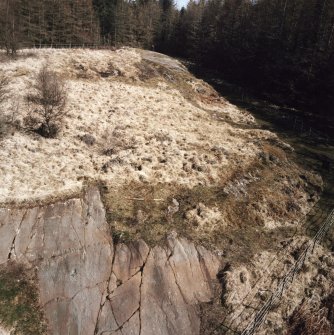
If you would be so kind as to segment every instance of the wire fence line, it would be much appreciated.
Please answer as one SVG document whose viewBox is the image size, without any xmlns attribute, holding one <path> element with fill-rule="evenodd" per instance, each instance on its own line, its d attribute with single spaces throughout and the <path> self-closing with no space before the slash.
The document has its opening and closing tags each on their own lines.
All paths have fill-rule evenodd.
<svg viewBox="0 0 334 335">
<path fill-rule="evenodd" d="M 283 248 L 286 252 L 283 253 L 279 259 L 278 256 L 280 252 L 274 257 L 275 262 L 270 262 L 270 264 L 267 270 L 267 271 L 271 271 L 271 270 L 274 266 L 274 264 L 276 268 L 276 260 L 279 262 L 283 261 L 284 257 L 291 252 L 290 248 L 296 247 L 297 245 L 293 243 L 294 241 L 293 239 L 296 235 L 298 230 L 298 226 L 295 231 L 291 237 L 292 241 L 288 243 L 289 244 L 283 247 Z M 317 222 L 323 221 L 324 222 L 328 216 L 328 211 L 323 210 L 320 208 L 318 208 L 322 210 L 318 211 L 318 210 L 313 214 L 309 215 L 310 220 L 313 224 Z M 248 316 L 248 320 L 249 319 L 254 316 L 255 313 L 260 310 L 261 304 L 261 300 L 254 309 L 252 313 Z M 236 327 L 236 329 L 240 329 L 239 328 L 244 321 L 240 320 L 239 324 Z M 244 310 L 235 318 L 236 319 L 237 319 L 242 315 L 244 314 Z M 258 290 L 256 293 L 252 295 L 253 300 L 259 292 Z M 244 300 L 243 299 L 242 304 L 244 304 Z M 255 285 L 251 288 L 253 289 Z M 233 324 L 231 322 L 230 326 Z"/>
<path fill-rule="evenodd" d="M 293 243 L 292 239 L 286 246 L 279 250 L 271 260 L 268 268 L 266 268 L 266 274 L 264 274 L 257 279 L 255 283 L 251 286 L 250 290 L 242 300 L 239 304 L 245 307 L 241 311 L 234 316 L 228 323 L 225 323 L 227 318 L 231 315 L 226 314 L 224 318 L 218 327 L 213 332 L 213 333 L 222 326 L 227 330 L 233 333 L 241 334 L 232 328 L 234 323 L 243 315 L 247 312 L 248 308 L 259 292 L 260 289 L 259 286 L 262 287 L 270 274 L 271 270 L 286 257 L 286 253 L 288 253 L 287 248 L 290 248 Z M 257 306 L 253 310 L 258 310 L 261 303 L 260 301 Z M 234 328 L 238 330 L 240 323 Z M 292 237 L 294 237 L 296 233 L 298 228 L 297 228 Z M 250 264 L 254 267 L 257 266 L 252 263 Z"/>
<path fill-rule="evenodd" d="M 108 49 L 112 50 L 116 49 L 116 47 L 112 45 L 108 44 L 94 43 L 54 43 L 50 44 L 36 43 L 26 43 L 24 42 L 19 44 L 19 49 L 17 50 L 24 49 L 45 49 L 49 48 L 54 49 L 74 49 L 78 48 L 89 49 Z M 5 49 L 3 48 L 0 47 L 0 49 Z"/>
<path fill-rule="evenodd" d="M 269 265 L 266 269 L 266 273 L 260 276 L 251 287 L 249 291 L 239 304 L 244 308 L 235 313 L 234 317 L 230 318 L 231 314 L 226 313 L 223 319 L 211 332 L 212 335 L 219 331 L 223 330 L 225 335 L 230 334 L 241 334 L 237 330 L 241 328 L 241 324 L 252 318 L 255 313 L 261 308 L 261 299 L 255 307 L 252 304 L 259 292 L 267 291 L 270 289 L 263 289 L 267 282 L 274 267 L 276 268 L 284 259 L 287 255 L 291 253 L 291 248 L 297 248 L 294 237 L 298 234 L 299 229 L 304 221 L 300 221 L 297 225 L 292 233 L 289 237 L 289 241 L 281 247 L 269 262 Z M 311 221 L 312 223 L 321 222 L 327 218 L 329 211 L 327 206 L 323 209 L 318 203 L 308 215 L 307 221 Z M 250 309 L 252 310 L 250 314 L 245 317 L 247 318 L 240 318 L 250 311 Z M 252 267 L 257 267 L 251 262 Z M 234 325 L 235 321 L 239 324 Z M 240 244 L 245 247 L 243 243 Z"/>
<path fill-rule="evenodd" d="M 233 324 L 239 319 L 247 312 L 249 307 L 251 306 L 253 307 L 253 311 L 249 317 L 251 317 L 260 307 L 261 301 L 255 307 L 251 305 L 254 300 L 259 293 L 260 290 L 264 292 L 263 286 L 267 280 L 273 268 L 279 266 L 280 262 L 287 256 L 285 255 L 289 253 L 290 247 L 294 247 L 293 240 L 284 247 L 271 259 L 270 264 L 268 268 L 266 268 L 266 274 L 259 277 L 251 288 L 251 289 L 243 299 L 241 302 L 241 305 L 245 306 L 230 322 L 228 325 L 229 328 L 232 328 Z M 236 327 L 237 330 L 242 322 L 242 321 L 241 320 Z"/>
<path fill-rule="evenodd" d="M 334 223 L 334 208 L 328 216 L 314 237 L 307 244 L 305 248 L 301 253 L 295 263 L 280 281 L 276 289 L 255 316 L 245 329 L 241 333 L 241 335 L 253 335 L 258 328 L 263 324 L 267 316 L 271 309 L 279 303 L 284 293 L 289 287 L 297 274 L 301 269 L 307 258 L 310 253 L 313 253 L 316 244 L 320 243 L 328 231 Z"/>
<path fill-rule="evenodd" d="M 329 134 L 325 131 L 321 131 L 320 129 L 310 122 L 304 117 L 300 115 L 296 115 L 293 113 L 290 114 L 285 112 L 281 120 L 285 127 L 292 130 L 293 132 L 302 136 L 304 136 L 314 138 L 321 139 L 327 143 L 329 143 L 330 139 L 330 138 Z"/>
<path fill-rule="evenodd" d="M 226 335 L 232 335 L 236 334 L 241 335 L 253 335 L 256 331 L 264 322 L 267 316 L 273 307 L 277 307 L 285 291 L 287 290 L 302 267 L 310 253 L 313 253 L 316 244 L 320 243 L 328 231 L 334 223 L 334 209 L 327 211 L 327 215 L 323 212 L 319 215 L 318 211 L 310 216 L 313 218 L 318 217 L 316 221 L 318 222 L 324 217 L 321 225 L 317 232 L 311 240 L 301 245 L 299 249 L 303 249 L 294 264 L 280 280 L 277 287 L 261 308 L 261 301 L 259 301 L 255 307 L 252 303 L 255 299 L 256 295 L 263 291 L 263 287 L 257 289 L 254 295 L 254 289 L 262 280 L 268 277 L 265 275 L 261 276 L 251 288 L 250 292 L 246 295 L 240 304 L 245 307 L 237 315 L 233 317 L 231 321 L 227 322 L 226 321 L 231 314 L 226 314 L 224 318 L 216 328 L 211 332 L 214 334 L 219 331 Z M 274 259 L 280 261 L 289 253 L 290 247 L 294 247 L 293 240 L 283 249 L 287 250 L 278 259 L 278 255 L 282 252 L 280 250 L 274 258 Z M 246 318 L 240 319 L 245 313 L 249 311 L 249 307 L 253 310 Z M 246 324 L 247 320 L 251 320 L 245 328 L 241 328 L 242 324 Z M 234 326 L 232 325 L 240 318 L 238 325 Z M 269 268 L 271 269 L 273 264 L 272 262 Z M 268 288 L 264 291 L 270 291 Z M 296 232 L 292 235 L 295 236 Z M 245 300 L 251 300 L 248 302 Z"/>
<path fill-rule="evenodd" d="M 289 238 L 291 240 L 280 249 L 279 249 L 277 253 L 273 256 L 269 263 L 270 264 L 266 269 L 266 273 L 260 276 L 251 287 L 250 290 L 242 300 L 239 304 L 245 307 L 240 311 L 226 324 L 226 321 L 230 315 L 226 314 L 224 318 L 218 327 L 214 330 L 212 334 L 219 328 L 222 326 L 230 332 L 241 334 L 235 330 L 232 330 L 232 327 L 238 329 L 244 321 L 239 319 L 245 314 L 249 312 L 249 307 L 254 311 L 246 317 L 249 319 L 260 309 L 261 305 L 261 301 L 258 302 L 256 306 L 252 306 L 252 303 L 260 291 L 265 291 L 269 289 L 262 289 L 271 274 L 273 268 L 279 266 L 287 255 L 290 254 L 292 248 L 297 247 L 294 238 L 297 234 L 303 222 L 304 221 L 300 221 L 297 225 Z M 328 214 L 322 210 L 320 213 L 316 210 L 315 214 L 308 214 L 313 220 L 316 216 L 316 221 L 320 221 L 319 220 L 318 216 L 326 218 Z M 239 323 L 235 326 L 232 325 L 239 320 Z M 257 267 L 252 262 L 251 265 Z"/>
</svg>

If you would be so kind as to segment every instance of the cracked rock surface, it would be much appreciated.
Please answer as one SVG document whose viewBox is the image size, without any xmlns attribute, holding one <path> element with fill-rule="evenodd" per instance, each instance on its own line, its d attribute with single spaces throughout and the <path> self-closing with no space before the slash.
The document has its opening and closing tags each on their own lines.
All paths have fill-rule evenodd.
<svg viewBox="0 0 334 335">
<path fill-rule="evenodd" d="M 105 217 L 105 211 L 97 188 L 90 188 L 82 198 L 77 198 L 41 207 L 13 209 L 4 208 L 0 209 L 0 264 L 5 265 L 8 261 L 22 263 L 37 270 L 40 303 L 48 323 L 48 333 L 60 335 L 69 334 L 91 335 L 96 334 L 138 335 L 142 334 L 149 335 L 199 334 L 200 323 L 198 303 L 208 302 L 213 298 L 211 285 L 220 267 L 220 260 L 216 255 L 186 240 L 172 234 L 168 237 L 166 245 L 149 248 L 142 240 L 114 246 Z"/>
</svg>

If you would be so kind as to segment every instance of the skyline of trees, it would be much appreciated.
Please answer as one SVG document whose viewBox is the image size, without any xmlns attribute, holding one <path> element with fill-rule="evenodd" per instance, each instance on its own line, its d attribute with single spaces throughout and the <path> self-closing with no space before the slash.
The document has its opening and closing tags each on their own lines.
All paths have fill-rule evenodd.
<svg viewBox="0 0 334 335">
<path fill-rule="evenodd" d="M 190 0 L 186 8 L 177 9 L 173 0 L 0 0 L 0 45 L 7 49 L 8 53 L 15 53 L 16 48 L 37 45 L 69 46 L 86 44 L 122 46 L 130 46 L 151 49 L 175 56 L 191 59 L 205 67 L 212 67 L 219 71 L 222 75 L 259 92 L 268 92 L 275 99 L 288 104 L 308 106 L 312 108 L 319 106 L 325 111 L 329 110 L 334 102 L 334 0 Z"/>
<path fill-rule="evenodd" d="M 99 23 L 91 0 L 70 1 L 64 0 L 0 0 L 0 42 L 6 48 L 14 43 L 18 47 L 23 47 L 37 45 L 76 44 L 100 42 L 100 38 Z"/>
<path fill-rule="evenodd" d="M 320 114 L 333 116 L 332 107 L 334 103 L 334 0 L 202 0 L 196 1 L 190 0 L 187 8 L 179 12 L 179 19 L 175 28 L 177 38 L 173 39 L 174 43 L 168 52 L 176 56 L 193 59 L 196 63 L 216 69 L 222 76 L 247 87 L 251 87 L 253 91 L 279 103 L 316 110 Z"/>
</svg>

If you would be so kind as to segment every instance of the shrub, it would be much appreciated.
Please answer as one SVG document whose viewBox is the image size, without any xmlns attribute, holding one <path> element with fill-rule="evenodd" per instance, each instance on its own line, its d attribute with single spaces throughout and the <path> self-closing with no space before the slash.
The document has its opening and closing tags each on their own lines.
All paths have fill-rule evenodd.
<svg viewBox="0 0 334 335">
<path fill-rule="evenodd" d="M 8 91 L 9 79 L 3 72 L 0 71 L 0 136 L 1 136 L 5 133 L 7 128 L 8 122 L 7 118 L 2 108 L 3 103 L 8 99 L 9 89 Z"/>
<path fill-rule="evenodd" d="M 28 114 L 24 119 L 24 127 L 29 130 L 34 131 L 46 138 L 54 138 L 58 133 L 65 116 L 65 108 L 67 97 L 65 83 L 56 73 L 50 70 L 47 65 L 44 65 L 42 69 L 40 70 L 32 87 L 33 89 L 33 93 L 28 94 L 26 98 L 29 104 L 32 104 L 32 108 Z"/>
<path fill-rule="evenodd" d="M 9 90 L 8 92 L 9 78 L 2 72 L 0 72 L 0 106 L 8 97 L 8 96 Z"/>
<path fill-rule="evenodd" d="M 18 42 L 14 31 L 8 31 L 6 32 L 5 33 L 4 46 L 6 50 L 6 54 L 11 57 L 15 57 L 17 53 L 18 48 Z"/>
</svg>

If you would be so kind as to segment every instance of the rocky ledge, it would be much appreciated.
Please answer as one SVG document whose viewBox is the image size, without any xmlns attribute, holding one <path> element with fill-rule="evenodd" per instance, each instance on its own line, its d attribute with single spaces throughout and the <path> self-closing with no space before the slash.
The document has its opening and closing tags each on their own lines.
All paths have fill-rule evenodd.
<svg viewBox="0 0 334 335">
<path fill-rule="evenodd" d="M 38 207 L 0 210 L 0 263 L 4 266 L 15 263 L 24 265 L 25 271 L 35 271 L 39 297 L 39 304 L 45 315 L 48 333 L 61 335 L 68 334 L 74 335 L 111 334 L 127 335 L 174 334 L 192 335 L 200 333 L 199 303 L 212 301 L 213 297 L 212 284 L 220 267 L 219 257 L 202 247 L 198 247 L 184 238 L 177 238 L 176 233 L 169 234 L 164 245 L 149 248 L 144 241 L 114 244 L 105 217 L 105 212 L 98 189 L 90 188 L 83 197 Z"/>
</svg>

